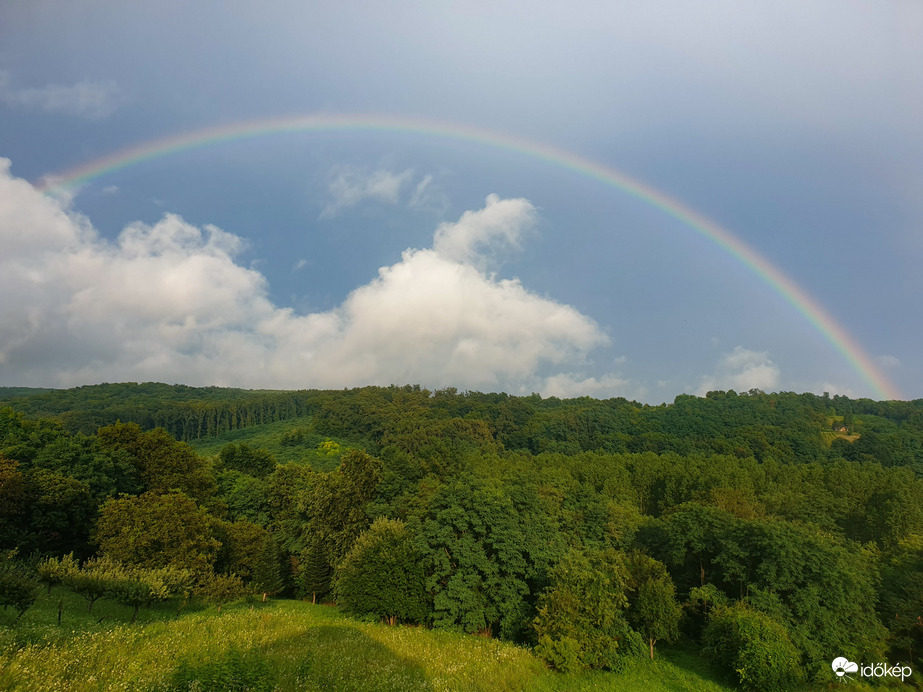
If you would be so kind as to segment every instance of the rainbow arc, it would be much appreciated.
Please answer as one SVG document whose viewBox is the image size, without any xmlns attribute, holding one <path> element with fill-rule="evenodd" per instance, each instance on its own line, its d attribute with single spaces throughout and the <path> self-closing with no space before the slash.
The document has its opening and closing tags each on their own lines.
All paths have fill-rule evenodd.
<svg viewBox="0 0 923 692">
<path fill-rule="evenodd" d="M 853 370 L 858 373 L 879 399 L 902 399 L 901 394 L 857 341 L 815 300 L 782 271 L 729 231 L 671 196 L 615 169 L 551 145 L 471 126 L 409 117 L 353 114 L 329 114 L 254 120 L 208 128 L 146 142 L 82 164 L 49 178 L 51 182 L 37 185 L 38 189 L 71 188 L 126 168 L 188 150 L 274 134 L 335 131 L 368 131 L 413 134 L 467 141 L 511 151 L 573 171 L 615 188 L 672 217 L 718 246 L 745 266 L 804 317 L 841 355 Z"/>
</svg>

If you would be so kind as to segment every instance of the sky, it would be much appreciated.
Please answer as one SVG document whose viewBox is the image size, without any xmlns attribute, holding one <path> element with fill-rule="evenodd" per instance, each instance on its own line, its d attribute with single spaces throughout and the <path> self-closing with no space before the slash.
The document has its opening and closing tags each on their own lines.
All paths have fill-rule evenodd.
<svg viewBox="0 0 923 692">
<path fill-rule="evenodd" d="M 813 392 L 875 398 L 923 399 L 923 35 L 923 5 L 914 0 L 877 3 L 842 1 L 569 2 L 552 8 L 525 2 L 141 2 L 10 0 L 0 8 L 0 386 L 67 387 L 101 382 L 140 381 L 285 389 L 404 384 L 549 396 L 622 397 L 655 404 L 716 389 Z"/>
</svg>

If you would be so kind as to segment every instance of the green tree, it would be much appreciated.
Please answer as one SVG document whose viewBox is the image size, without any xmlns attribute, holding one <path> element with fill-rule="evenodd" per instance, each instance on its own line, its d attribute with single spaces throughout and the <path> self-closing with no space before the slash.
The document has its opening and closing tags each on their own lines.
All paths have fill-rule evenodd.
<svg viewBox="0 0 923 692">
<path fill-rule="evenodd" d="M 285 585 L 281 565 L 281 556 L 279 548 L 272 539 L 265 541 L 254 566 L 251 587 L 257 592 L 262 594 L 262 599 L 265 603 L 267 598 L 282 591 Z"/>
<path fill-rule="evenodd" d="M 716 664 L 731 673 L 742 688 L 756 692 L 780 692 L 791 689 L 803 681 L 801 659 L 784 626 L 765 613 L 750 609 L 745 603 L 738 603 L 731 607 L 718 607 L 713 613 L 704 633 L 705 652 Z"/>
<path fill-rule="evenodd" d="M 215 566 L 216 572 L 234 573 L 244 581 L 248 581 L 252 578 L 265 546 L 271 539 L 267 531 L 262 527 L 245 520 L 239 520 L 232 523 L 228 522 L 214 522 L 213 525 L 218 539 L 222 543 Z"/>
<path fill-rule="evenodd" d="M 7 548 L 14 548 L 22 542 L 22 526 L 26 513 L 27 488 L 24 476 L 19 468 L 19 462 L 8 458 L 0 450 L 0 549 Z"/>
<path fill-rule="evenodd" d="M 307 523 L 303 528 L 302 544 L 306 543 L 315 535 L 324 541 L 325 549 L 332 564 L 336 565 L 345 557 L 358 537 L 372 523 L 367 511 L 368 504 L 373 500 L 381 478 L 381 461 L 359 450 L 351 450 L 342 456 L 342 463 L 336 471 L 322 475 L 310 493 L 305 494 L 306 501 L 304 505 Z"/>
<path fill-rule="evenodd" d="M 71 477 L 86 484 L 89 488 L 97 504 L 107 497 L 123 493 L 136 494 L 142 490 L 138 476 L 138 470 L 132 462 L 132 456 L 123 449 L 104 449 L 97 437 L 88 437 L 82 434 L 74 436 L 61 436 L 53 440 L 39 450 L 31 464 L 33 469 L 41 469 Z"/>
<path fill-rule="evenodd" d="M 658 640 L 672 641 L 678 635 L 678 626 L 682 611 L 675 597 L 675 587 L 663 563 L 635 550 L 629 554 L 627 564 L 629 575 L 628 583 L 629 595 L 628 621 L 635 630 L 645 637 L 649 646 L 650 659 L 654 660 L 654 646 Z"/>
<path fill-rule="evenodd" d="M 427 578 L 427 590 L 433 604 L 432 622 L 435 626 L 499 635 L 507 640 L 521 636 L 532 617 L 526 598 L 535 563 L 531 558 L 528 530 L 515 506 L 500 484 L 466 477 L 439 489 L 430 500 L 425 514 L 411 525 Z"/>
<path fill-rule="evenodd" d="M 261 507 L 264 507 L 268 520 L 266 527 L 285 550 L 294 554 L 300 553 L 314 534 L 306 530 L 306 525 L 317 518 L 319 524 L 321 515 L 315 513 L 314 504 L 314 492 L 326 474 L 320 474 L 305 465 L 291 463 L 278 465 L 274 471 L 267 477 L 261 491 Z"/>
<path fill-rule="evenodd" d="M 156 601 L 166 600 L 172 595 L 170 576 L 163 573 L 170 570 L 160 569 L 128 568 L 117 563 L 100 561 L 96 566 L 107 582 L 106 591 L 106 596 L 124 605 L 133 608 L 131 623 L 136 621 L 140 607 L 149 606 Z"/>
<path fill-rule="evenodd" d="M 186 443 L 176 441 L 163 427 L 145 432 L 135 423 L 117 423 L 99 429 L 97 434 L 102 450 L 124 450 L 132 456 L 145 490 L 163 492 L 179 491 L 200 502 L 206 502 L 214 495 L 216 487 L 214 477 L 206 462 Z"/>
<path fill-rule="evenodd" d="M 47 593 L 50 594 L 53 586 L 61 584 L 68 575 L 79 570 L 79 564 L 74 558 L 73 552 L 69 554 L 61 557 L 50 557 L 43 560 L 38 564 L 37 570 L 39 581 L 47 586 Z"/>
<path fill-rule="evenodd" d="M 110 586 L 110 580 L 106 573 L 106 563 L 101 565 L 97 559 L 89 559 L 80 570 L 69 572 L 62 581 L 62 585 L 84 598 L 88 605 L 88 612 L 92 613 L 92 608 L 96 601 L 105 596 Z"/>
<path fill-rule="evenodd" d="M 244 519 L 264 527 L 268 526 L 273 515 L 267 497 L 267 481 L 240 472 L 225 470 L 218 474 L 219 491 L 221 498 L 227 505 L 229 518 L 233 520 Z"/>
<path fill-rule="evenodd" d="M 420 623 L 427 615 L 425 578 L 419 555 L 403 522 L 382 517 L 376 520 L 367 531 L 362 534 L 337 569 L 334 590 L 338 603 L 348 612 L 360 615 L 370 615 L 386 620 L 391 626 L 399 621 Z"/>
<path fill-rule="evenodd" d="M 805 658 L 805 669 L 818 679 L 826 677 L 830 651 L 837 651 L 853 660 L 875 660 L 884 654 L 886 632 L 875 614 L 877 569 L 874 552 L 809 525 L 799 525 L 779 520 L 744 520 L 716 508 L 687 503 L 677 507 L 664 519 L 664 533 L 656 540 L 654 532 L 642 540 L 654 554 L 663 558 L 681 591 L 712 583 L 731 599 L 760 599 L 758 607 L 784 625 L 798 651 Z"/>
<path fill-rule="evenodd" d="M 331 586 L 332 570 L 328 562 L 323 544 L 319 539 L 312 540 L 307 549 L 303 551 L 298 578 L 298 585 L 301 593 L 304 595 L 311 594 L 312 604 L 330 594 Z"/>
<path fill-rule="evenodd" d="M 266 450 L 261 448 L 254 448 L 244 443 L 238 444 L 230 443 L 220 449 L 219 458 L 222 464 L 226 469 L 235 470 L 253 476 L 262 478 L 270 474 L 276 468 L 276 461 L 274 456 Z"/>
<path fill-rule="evenodd" d="M 587 553 L 572 549 L 550 572 L 551 585 L 540 595 L 537 615 L 533 623 L 538 639 L 536 653 L 554 667 L 563 672 L 574 672 L 583 668 L 597 668 L 620 669 L 624 661 L 623 657 L 644 649 L 637 634 L 632 631 L 626 619 L 628 575 L 624 554 L 611 550 Z"/>
<path fill-rule="evenodd" d="M 0 557 L 0 603 L 3 607 L 12 606 L 17 612 L 17 623 L 23 615 L 32 606 L 36 599 L 39 591 L 39 584 L 26 568 L 10 556 Z"/>
<path fill-rule="evenodd" d="M 166 493 L 149 492 L 140 496 L 111 499 L 102 506 L 95 536 L 101 554 L 126 565 L 149 568 L 170 567 L 189 570 L 199 576 L 211 572 L 220 544 L 213 534 L 213 521 L 205 510 L 197 506 L 193 500 L 178 492 Z"/>
<path fill-rule="evenodd" d="M 73 551 L 86 555 L 88 551 L 87 544 L 96 507 L 89 486 L 75 478 L 42 469 L 29 471 L 26 477 L 30 505 L 29 522 L 35 549 L 45 553 L 60 553 Z"/>
<path fill-rule="evenodd" d="M 883 560 L 881 596 L 879 611 L 882 622 L 886 623 L 890 631 L 891 660 L 909 660 L 916 667 L 923 668 L 923 535 L 913 535 L 906 538 Z"/>
</svg>

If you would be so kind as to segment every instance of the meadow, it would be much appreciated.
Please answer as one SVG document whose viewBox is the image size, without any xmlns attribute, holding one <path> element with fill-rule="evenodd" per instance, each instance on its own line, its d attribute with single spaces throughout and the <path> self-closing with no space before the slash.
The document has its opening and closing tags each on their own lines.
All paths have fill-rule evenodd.
<svg viewBox="0 0 923 692">
<path fill-rule="evenodd" d="M 106 690 L 368 690 L 372 691 L 527 690 L 591 690 L 673 692 L 716 692 L 734 689 L 719 682 L 701 659 L 679 649 L 665 650 L 654 662 L 639 660 L 622 673 L 588 672 L 571 676 L 553 672 L 527 649 L 495 639 L 416 627 L 386 625 L 350 619 L 335 607 L 290 600 L 273 600 L 266 604 L 241 601 L 221 609 L 193 606 L 178 614 L 175 601 L 140 611 L 137 624 L 129 625 L 130 609 L 104 599 L 88 614 L 83 599 L 58 586 L 49 594 L 44 593 L 16 626 L 12 611 L 0 612 L 0 689 L 42 692 Z M 57 624 L 59 602 L 63 605 L 61 625 Z"/>
</svg>

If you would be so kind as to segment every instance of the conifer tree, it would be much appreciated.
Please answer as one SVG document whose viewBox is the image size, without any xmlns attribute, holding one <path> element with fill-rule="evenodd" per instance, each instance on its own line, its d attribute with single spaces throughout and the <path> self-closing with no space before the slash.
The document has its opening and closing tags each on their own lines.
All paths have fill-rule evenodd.
<svg viewBox="0 0 923 692">
<path fill-rule="evenodd" d="M 299 577 L 299 586 L 304 595 L 310 594 L 312 598 L 312 603 L 316 603 L 318 598 L 322 598 L 330 593 L 332 571 L 328 563 L 326 554 L 322 542 L 315 538 L 304 552 Z"/>
<path fill-rule="evenodd" d="M 264 603 L 270 595 L 278 594 L 284 587 L 279 550 L 274 541 L 270 539 L 265 541 L 255 565 L 253 573 L 252 586 L 257 593 L 262 593 Z"/>
</svg>

